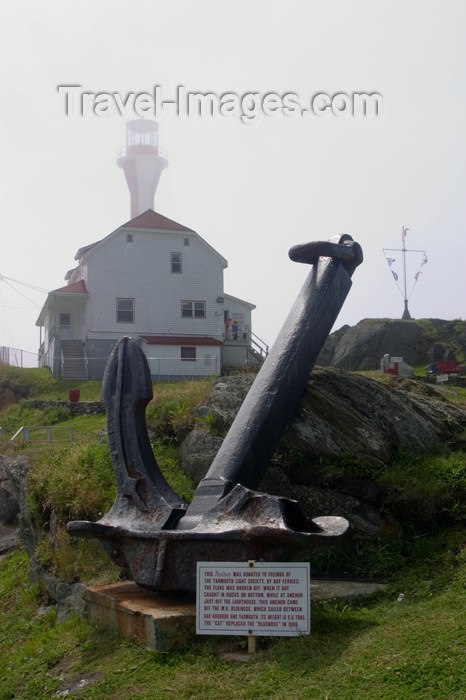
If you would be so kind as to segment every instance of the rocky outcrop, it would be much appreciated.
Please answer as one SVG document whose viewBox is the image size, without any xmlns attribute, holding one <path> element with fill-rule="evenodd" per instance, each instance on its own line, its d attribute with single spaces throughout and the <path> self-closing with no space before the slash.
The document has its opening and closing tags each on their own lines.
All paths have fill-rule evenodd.
<svg viewBox="0 0 466 700">
<path fill-rule="evenodd" d="M 350 371 L 379 370 L 381 358 L 386 354 L 403 357 L 404 361 L 411 365 L 423 363 L 429 364 L 438 360 L 460 359 L 454 356 L 466 352 L 466 322 L 431 319 L 417 321 L 411 320 L 365 319 L 353 327 L 345 326 L 329 336 L 318 359 L 318 365 L 331 366 Z"/>
<path fill-rule="evenodd" d="M 392 384 L 385 385 L 363 376 L 329 368 L 317 368 L 313 373 L 286 435 L 286 443 L 307 454 L 311 463 L 317 463 L 323 458 L 338 458 L 349 453 L 354 459 L 374 465 L 389 463 L 399 449 L 414 453 L 424 453 L 432 451 L 443 441 L 449 442 L 460 436 L 466 421 L 466 412 L 443 400 L 442 395 L 436 387 L 413 379 L 392 378 Z"/>
<path fill-rule="evenodd" d="M 27 502 L 27 475 L 29 470 L 29 466 L 26 458 L 22 457 L 12 458 L 0 455 L 0 466 L 8 481 L 9 487 L 17 505 L 17 517 L 20 537 L 23 547 L 30 558 L 34 555 L 36 544 L 35 530 L 34 526 Z"/>
<path fill-rule="evenodd" d="M 185 470 L 196 484 L 202 479 L 215 456 L 223 441 L 223 437 L 231 425 L 254 380 L 255 375 L 237 375 L 228 377 L 222 377 L 212 387 L 208 405 L 203 405 L 196 408 L 193 415 L 195 424 L 199 429 L 191 430 L 182 441 L 180 448 L 180 456 Z"/>
<path fill-rule="evenodd" d="M 19 506 L 17 500 L 12 492 L 10 484 L 6 474 L 4 463 L 0 456 L 0 523 L 8 525 L 13 523 L 19 512 Z"/>
<path fill-rule="evenodd" d="M 7 381 L 0 382 L 0 410 L 4 410 L 21 400 L 27 397 L 29 391 L 27 387 L 18 387 Z"/>
<path fill-rule="evenodd" d="M 441 442 L 459 440 L 466 423 L 466 412 L 445 401 L 437 386 L 413 379 L 392 377 L 389 384 L 383 384 L 364 376 L 335 369 L 318 367 L 314 369 L 292 421 L 283 438 L 283 446 L 304 452 L 309 465 L 317 464 L 323 459 L 339 459 L 345 454 L 351 454 L 352 458 L 374 465 L 388 463 L 402 446 L 407 452 L 423 453 L 434 450 Z M 213 388 L 207 404 L 197 409 L 196 415 L 211 415 L 215 422 L 213 428 L 200 422 L 182 444 L 181 452 L 183 467 L 197 482 L 206 471 L 221 442 L 218 433 L 227 429 L 231 424 L 249 388 L 254 380 L 254 376 L 246 375 L 242 377 L 224 377 L 218 380 Z"/>
<path fill-rule="evenodd" d="M 184 469 L 194 482 L 197 483 L 204 477 L 208 468 L 214 459 L 223 441 L 221 437 L 210 433 L 205 430 L 194 429 L 188 433 L 187 437 L 183 441 L 180 448 L 180 455 Z"/>
<path fill-rule="evenodd" d="M 6 526 L 0 523 L 0 561 L 6 553 L 18 546 L 20 542 L 17 528 L 10 526 Z"/>
<path fill-rule="evenodd" d="M 412 453 L 432 452 L 443 442 L 462 442 L 466 423 L 466 412 L 445 401 L 437 387 L 412 379 L 391 377 L 391 384 L 385 385 L 363 376 L 331 368 L 315 368 L 290 425 L 283 436 L 278 452 L 287 452 L 286 469 L 280 468 L 280 455 L 268 471 L 261 486 L 262 490 L 299 500 L 310 517 L 321 515 L 341 515 L 348 518 L 354 528 L 362 532 L 375 534 L 391 516 L 384 510 L 384 494 L 374 483 L 364 479 L 325 486 L 322 476 L 322 461 L 340 460 L 345 457 L 377 468 L 390 462 L 400 448 Z M 238 384 L 238 377 L 221 378 L 214 386 L 208 404 L 198 409 L 198 414 L 211 416 L 217 422 L 199 423 L 183 442 L 181 452 L 183 468 L 197 483 L 207 471 L 221 443 L 221 438 L 214 432 L 220 427 L 224 430 L 231 424 L 254 377 L 244 376 Z M 299 454 L 299 459 L 293 461 L 292 454 Z"/>
<path fill-rule="evenodd" d="M 18 527 L 21 544 L 28 556 L 29 562 L 30 577 L 32 582 L 40 582 L 49 602 L 57 603 L 57 621 L 61 620 L 72 610 L 83 611 L 84 607 L 83 595 L 86 589 L 83 584 L 63 581 L 42 566 L 36 556 L 39 534 L 34 524 L 27 502 L 27 477 L 30 466 L 24 457 L 11 458 L 0 455 L 0 468 L 4 470 L 13 496 L 18 506 Z M 50 528 L 49 537 L 54 538 L 53 522 Z"/>
</svg>

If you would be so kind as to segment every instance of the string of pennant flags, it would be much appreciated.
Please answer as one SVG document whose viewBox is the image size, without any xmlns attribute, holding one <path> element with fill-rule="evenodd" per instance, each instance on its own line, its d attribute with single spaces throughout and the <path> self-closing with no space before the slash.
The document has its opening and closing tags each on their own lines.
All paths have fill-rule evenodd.
<svg viewBox="0 0 466 700">
<path fill-rule="evenodd" d="M 405 247 L 405 242 L 409 228 L 403 226 L 401 235 L 403 247 L 400 249 L 383 249 L 384 255 L 392 275 L 403 297 L 403 292 L 398 284 L 400 279 L 398 272 L 391 267 L 396 263 L 396 258 L 386 254 L 389 252 L 401 252 L 405 256 L 406 252 L 413 253 L 417 252 L 423 255 L 418 269 L 414 275 L 414 282 L 410 292 L 407 296 L 408 300 L 412 294 L 422 272 L 422 268 L 429 261 L 425 250 L 410 250 Z M 403 268 L 406 276 L 406 267 L 403 259 Z M 406 278 L 405 280 L 405 298 L 406 296 Z"/>
<path fill-rule="evenodd" d="M 424 253 L 421 264 L 417 272 L 415 273 L 414 278 L 415 282 L 417 282 L 420 274 L 422 274 L 422 268 L 428 261 L 427 255 Z M 389 266 L 391 268 L 391 265 L 396 262 L 396 259 L 386 256 L 386 259 Z M 399 276 L 397 272 L 391 269 L 392 274 L 395 281 L 399 281 Z"/>
</svg>

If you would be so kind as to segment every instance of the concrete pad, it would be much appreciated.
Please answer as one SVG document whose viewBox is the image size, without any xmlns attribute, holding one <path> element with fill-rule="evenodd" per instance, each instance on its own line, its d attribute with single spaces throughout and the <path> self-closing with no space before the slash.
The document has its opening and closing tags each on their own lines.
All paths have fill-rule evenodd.
<svg viewBox="0 0 466 700">
<path fill-rule="evenodd" d="M 142 588 L 132 581 L 89 588 L 84 594 L 88 619 L 92 622 L 102 624 L 118 633 L 141 641 L 150 649 L 160 652 L 183 646 L 193 641 L 196 625 L 196 607 L 193 599 L 159 594 Z"/>
<path fill-rule="evenodd" d="M 311 579 L 311 602 L 316 602 L 324 600 L 334 600 L 340 602 L 349 602 L 355 599 L 372 595 L 385 589 L 386 585 L 381 583 L 365 582 L 346 580 Z"/>
<path fill-rule="evenodd" d="M 84 594 L 88 619 L 92 622 L 102 624 L 124 636 L 131 637 L 141 642 L 148 648 L 157 652 L 164 652 L 193 643 L 196 639 L 196 605 L 193 597 L 161 594 L 144 589 L 132 581 L 88 588 Z M 338 581 L 313 579 L 311 583 L 311 602 L 323 600 L 333 600 L 347 602 L 355 598 L 371 595 L 385 588 L 384 584 L 347 581 Z M 241 654 L 241 659 L 247 660 L 251 656 Z"/>
</svg>

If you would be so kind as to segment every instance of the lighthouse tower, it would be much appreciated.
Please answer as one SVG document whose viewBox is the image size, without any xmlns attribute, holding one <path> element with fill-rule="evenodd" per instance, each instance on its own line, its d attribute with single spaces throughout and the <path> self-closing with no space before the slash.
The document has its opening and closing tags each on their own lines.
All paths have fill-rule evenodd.
<svg viewBox="0 0 466 700">
<path fill-rule="evenodd" d="M 131 219 L 148 210 L 154 208 L 154 197 L 162 171 L 168 164 L 166 153 L 158 147 L 158 126 L 156 122 L 143 119 L 136 119 L 128 122 L 126 126 L 126 147 L 119 151 L 117 157 L 117 166 L 123 169 L 130 193 Z"/>
</svg>

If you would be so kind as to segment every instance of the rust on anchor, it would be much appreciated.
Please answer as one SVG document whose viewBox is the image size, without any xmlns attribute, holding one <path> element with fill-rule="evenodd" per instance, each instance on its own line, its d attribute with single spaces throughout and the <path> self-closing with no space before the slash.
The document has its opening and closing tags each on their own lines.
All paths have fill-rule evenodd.
<svg viewBox="0 0 466 700">
<path fill-rule="evenodd" d="M 145 409 L 152 396 L 152 384 L 147 359 L 136 341 L 125 337 L 117 343 L 107 364 L 102 389 L 102 399 L 106 402 L 109 446 L 117 485 L 117 497 L 109 513 L 97 522 L 73 521 L 67 524 L 71 535 L 99 538 L 115 564 L 128 568 L 137 585 L 156 591 L 194 592 L 196 584 L 196 562 L 201 561 L 289 561 L 292 557 L 316 547 L 345 532 L 349 524 L 344 518 L 333 516 L 308 519 L 296 501 L 263 493 L 257 490 L 285 428 L 291 418 L 317 358 L 351 287 L 351 275 L 363 259 L 361 247 L 345 234 L 330 241 L 304 244 L 290 249 L 290 257 L 296 261 L 312 264 L 311 271 L 272 348 L 210 468 L 198 487 L 191 504 L 186 504 L 168 485 L 155 460 L 147 433 Z"/>
</svg>

